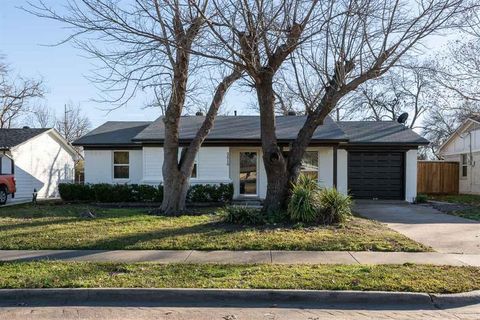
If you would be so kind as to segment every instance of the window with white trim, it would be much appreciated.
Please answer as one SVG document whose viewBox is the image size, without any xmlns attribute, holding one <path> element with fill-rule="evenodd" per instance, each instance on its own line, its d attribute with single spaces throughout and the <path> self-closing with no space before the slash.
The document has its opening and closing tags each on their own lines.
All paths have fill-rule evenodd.
<svg viewBox="0 0 480 320">
<path fill-rule="evenodd" d="M 129 179 L 129 152 L 127 151 L 115 151 L 113 154 L 113 169 L 114 179 Z"/>
<path fill-rule="evenodd" d="M 461 157 L 461 173 L 462 177 L 467 177 L 468 171 L 468 155 L 466 154 L 462 154 Z"/>
</svg>

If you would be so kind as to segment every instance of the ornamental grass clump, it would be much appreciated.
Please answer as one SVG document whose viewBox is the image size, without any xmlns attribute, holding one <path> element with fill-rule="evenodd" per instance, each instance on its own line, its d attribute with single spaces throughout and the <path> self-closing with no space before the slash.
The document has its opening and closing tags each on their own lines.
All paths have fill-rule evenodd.
<svg viewBox="0 0 480 320">
<path fill-rule="evenodd" d="M 295 222 L 311 223 L 317 221 L 317 214 L 319 206 L 319 187 L 316 180 L 305 175 L 300 175 L 296 183 L 293 184 L 290 198 L 287 209 L 290 219 Z"/>
<path fill-rule="evenodd" d="M 330 224 L 336 224 L 345 222 L 348 218 L 352 216 L 351 206 L 352 208 L 352 202 L 350 197 L 341 193 L 335 188 L 328 188 L 320 191 L 318 197 L 319 201 L 318 214 L 318 218 L 319 222 L 329 225 Z"/>
</svg>

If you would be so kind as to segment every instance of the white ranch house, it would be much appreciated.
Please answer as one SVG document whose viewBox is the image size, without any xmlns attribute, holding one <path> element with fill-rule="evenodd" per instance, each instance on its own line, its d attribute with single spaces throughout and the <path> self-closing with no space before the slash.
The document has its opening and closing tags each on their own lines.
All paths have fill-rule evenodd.
<svg viewBox="0 0 480 320">
<path fill-rule="evenodd" d="M 429 143 L 404 125 L 394 122 L 335 122 L 328 117 L 324 123 L 316 130 L 305 157 L 303 169 L 306 173 L 315 176 L 322 187 L 335 187 L 343 193 L 349 193 L 355 198 L 378 199 L 394 199 L 412 201 L 416 198 L 417 160 L 417 147 Z M 161 117 L 154 122 L 107 122 L 73 143 L 84 148 L 85 156 L 85 183 L 121 183 L 158 185 L 162 182 L 162 177 L 164 124 Z M 262 158 L 260 138 L 260 120 L 258 116 L 219 116 L 216 120 L 215 124 L 199 152 L 191 180 L 191 184 L 205 184 L 234 183 L 234 199 L 255 198 L 260 199 L 265 198 L 267 180 Z M 280 116 L 276 118 L 277 138 L 287 155 L 289 144 L 305 121 L 305 116 Z M 188 144 L 203 121 L 205 116 L 183 116 L 180 122 L 180 142 L 184 145 Z"/>
</svg>

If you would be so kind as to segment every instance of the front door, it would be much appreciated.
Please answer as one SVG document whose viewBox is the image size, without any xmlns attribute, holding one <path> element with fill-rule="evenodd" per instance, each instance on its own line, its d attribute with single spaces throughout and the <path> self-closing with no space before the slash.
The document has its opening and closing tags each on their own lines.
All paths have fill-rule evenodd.
<svg viewBox="0 0 480 320">
<path fill-rule="evenodd" d="M 240 164 L 239 193 L 242 196 L 257 196 L 257 183 L 258 179 L 257 164 L 257 152 L 253 151 L 246 152 L 240 152 Z"/>
</svg>

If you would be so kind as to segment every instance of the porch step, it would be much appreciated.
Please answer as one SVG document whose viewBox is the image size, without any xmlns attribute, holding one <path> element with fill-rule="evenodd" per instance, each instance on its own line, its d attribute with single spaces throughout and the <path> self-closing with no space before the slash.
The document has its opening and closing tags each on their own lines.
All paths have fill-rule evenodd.
<svg viewBox="0 0 480 320">
<path fill-rule="evenodd" d="M 263 201 L 264 200 L 255 198 L 256 199 L 238 199 L 232 200 L 232 205 L 241 206 L 256 207 L 260 207 L 263 205 Z"/>
</svg>

